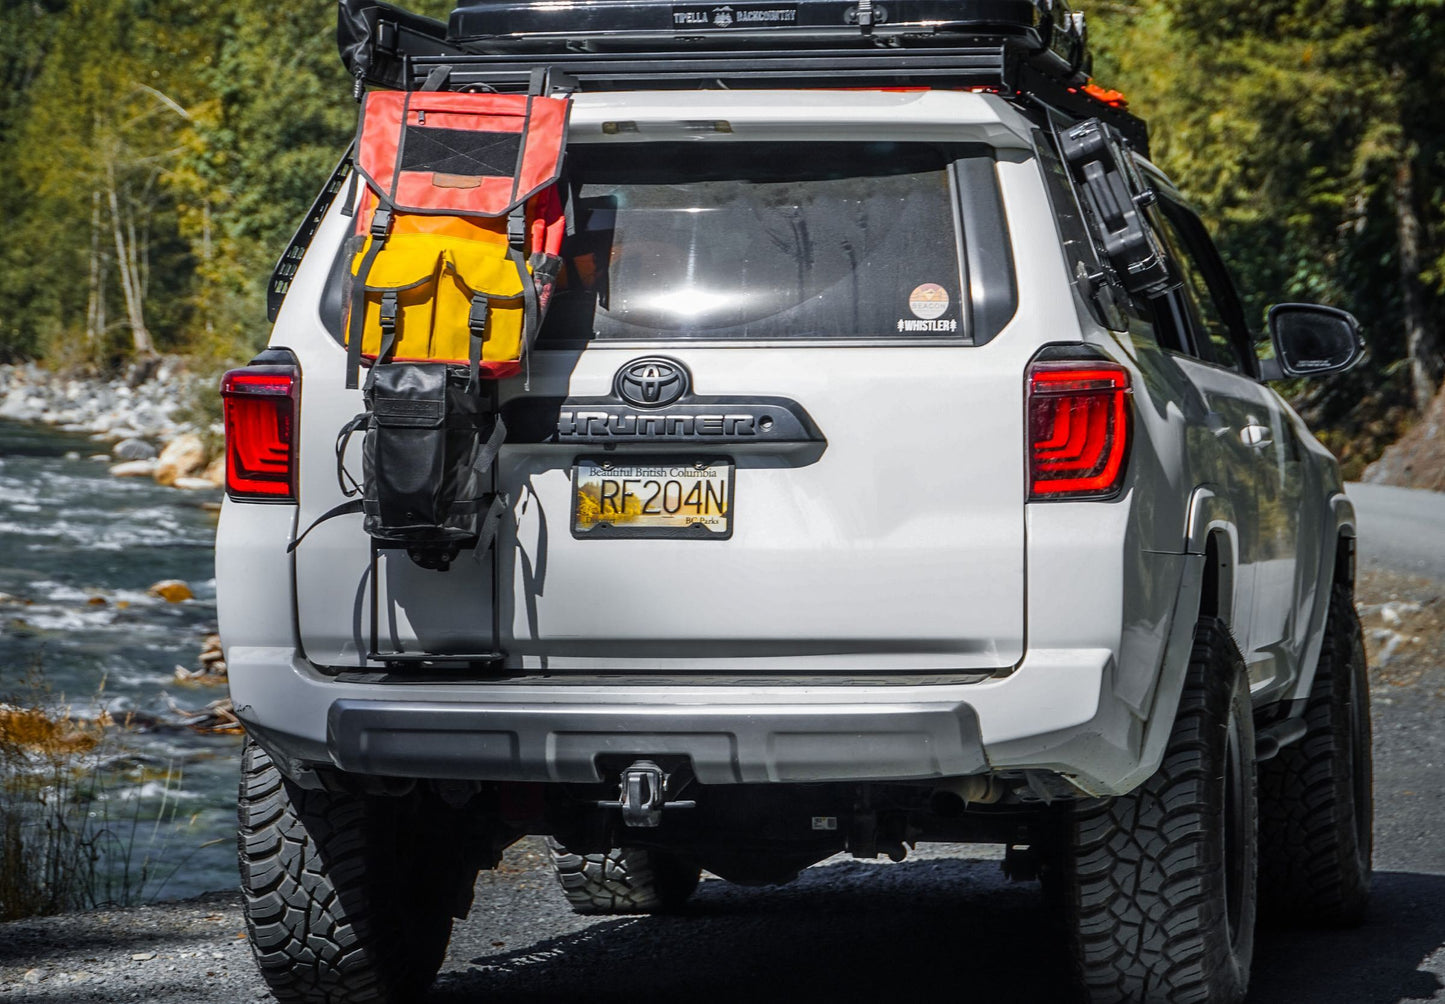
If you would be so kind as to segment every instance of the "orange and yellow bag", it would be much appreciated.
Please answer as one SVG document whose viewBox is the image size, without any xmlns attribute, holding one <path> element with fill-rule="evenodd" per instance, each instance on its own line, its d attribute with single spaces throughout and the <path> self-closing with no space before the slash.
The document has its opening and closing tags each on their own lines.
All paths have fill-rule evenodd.
<svg viewBox="0 0 1445 1004">
<path fill-rule="evenodd" d="M 566 99 L 524 94 L 377 91 L 366 95 L 357 143 L 356 174 L 367 185 L 358 211 L 347 328 L 348 386 L 356 387 L 361 360 L 468 364 L 480 376 L 499 378 L 516 373 L 546 309 L 557 274 L 565 225 L 557 184 L 561 171 L 568 107 Z"/>
</svg>

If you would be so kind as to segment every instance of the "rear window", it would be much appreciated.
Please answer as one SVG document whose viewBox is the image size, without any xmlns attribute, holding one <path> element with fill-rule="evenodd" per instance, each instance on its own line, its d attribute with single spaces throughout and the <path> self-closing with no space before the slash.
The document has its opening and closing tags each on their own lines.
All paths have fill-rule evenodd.
<svg viewBox="0 0 1445 1004">
<path fill-rule="evenodd" d="M 806 142 L 767 143 L 721 142 L 575 145 L 569 149 L 567 165 L 574 229 L 564 248 L 565 267 L 542 334 L 542 344 L 595 339 L 703 339 L 960 338 L 966 335 L 968 311 L 960 249 L 955 162 L 967 156 L 987 158 L 980 148 L 918 143 Z M 967 172 L 994 185 L 991 160 L 988 172 Z"/>
</svg>

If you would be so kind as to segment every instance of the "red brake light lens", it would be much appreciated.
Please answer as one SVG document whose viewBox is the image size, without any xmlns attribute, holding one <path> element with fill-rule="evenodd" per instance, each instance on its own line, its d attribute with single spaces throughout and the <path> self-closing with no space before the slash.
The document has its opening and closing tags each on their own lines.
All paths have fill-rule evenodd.
<svg viewBox="0 0 1445 1004">
<path fill-rule="evenodd" d="M 300 375 L 290 366 L 256 366 L 227 372 L 221 382 L 227 457 L 226 489 L 229 496 L 239 500 L 289 502 L 295 500 L 295 438 Z"/>
<path fill-rule="evenodd" d="M 1028 389 L 1030 500 L 1053 499 L 1098 498 L 1116 495 L 1122 483 L 1130 436 L 1130 379 L 1128 371 L 1114 363 L 1076 362 L 1039 362 L 1030 369 Z"/>
</svg>

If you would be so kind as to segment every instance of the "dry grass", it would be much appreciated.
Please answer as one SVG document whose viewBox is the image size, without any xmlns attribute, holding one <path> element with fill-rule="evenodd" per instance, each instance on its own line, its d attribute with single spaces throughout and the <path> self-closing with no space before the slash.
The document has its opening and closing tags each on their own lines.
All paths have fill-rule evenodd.
<svg viewBox="0 0 1445 1004">
<path fill-rule="evenodd" d="M 154 776 L 115 770 L 126 722 L 114 722 L 103 712 L 85 718 L 68 709 L 57 712 L 38 666 L 27 675 L 23 696 L 0 702 L 0 921 L 141 901 L 157 879 L 162 882 L 184 863 L 185 857 L 167 853 L 166 839 L 174 828 L 176 805 L 173 796 L 180 776 L 171 769 Z M 159 799 L 130 798 L 118 817 L 110 815 L 116 784 L 157 781 L 161 791 Z"/>
</svg>

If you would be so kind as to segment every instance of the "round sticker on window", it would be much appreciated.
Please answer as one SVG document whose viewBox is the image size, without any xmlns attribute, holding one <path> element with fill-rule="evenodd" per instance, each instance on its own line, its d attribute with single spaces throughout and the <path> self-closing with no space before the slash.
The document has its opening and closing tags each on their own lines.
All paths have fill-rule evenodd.
<svg viewBox="0 0 1445 1004">
<path fill-rule="evenodd" d="M 937 319 L 949 310 L 950 298 L 947 289 L 933 282 L 917 286 L 909 295 L 909 306 L 915 317 L 925 320 Z"/>
</svg>

